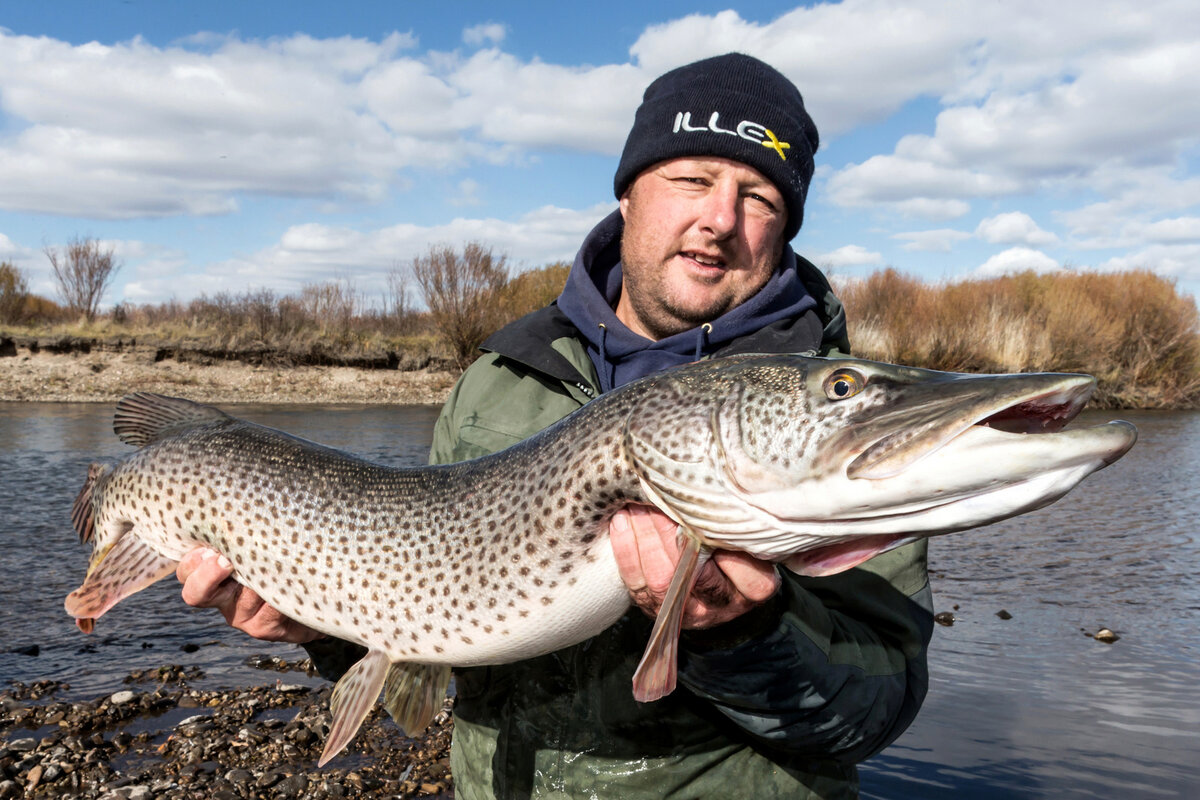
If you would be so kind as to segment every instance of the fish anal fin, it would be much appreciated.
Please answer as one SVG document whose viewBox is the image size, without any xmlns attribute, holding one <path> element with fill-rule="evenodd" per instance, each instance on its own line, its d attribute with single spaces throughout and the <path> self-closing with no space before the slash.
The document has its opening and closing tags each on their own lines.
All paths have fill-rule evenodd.
<svg viewBox="0 0 1200 800">
<path fill-rule="evenodd" d="M 385 653 L 380 650 L 371 650 L 345 673 L 335 686 L 331 697 L 331 708 L 333 719 L 330 733 L 317 766 L 322 767 L 344 749 L 355 736 L 363 721 L 374 705 L 383 687 L 390 663 Z"/>
<path fill-rule="evenodd" d="M 93 493 L 97 480 L 110 469 L 107 464 L 95 462 L 90 464 L 85 482 L 74 502 L 71 516 L 73 526 L 79 536 L 81 543 L 86 543 L 94 537 L 94 512 Z"/>
<path fill-rule="evenodd" d="M 118 401 L 114 418 L 114 431 L 123 442 L 140 448 L 167 435 L 194 426 L 233 419 L 219 409 L 182 398 L 141 392 L 127 395 Z"/>
<path fill-rule="evenodd" d="M 822 546 L 792 555 L 783 561 L 787 569 L 799 575 L 811 577 L 823 577 L 837 574 L 857 566 L 877 555 L 913 541 L 918 537 L 905 534 L 889 534 L 866 536 Z"/>
<path fill-rule="evenodd" d="M 646 649 L 633 677 L 633 695 L 638 702 L 652 702 L 670 694 L 676 686 L 678 646 L 686 603 L 698 576 L 700 568 L 707 559 L 710 553 L 693 534 L 683 536 L 683 550 L 653 627 Z"/>
<path fill-rule="evenodd" d="M 175 571 L 178 562 L 159 553 L 131 532 L 121 537 L 96 565 L 90 569 L 82 585 L 67 596 L 64 606 L 67 612 L 78 619 L 94 620 L 125 598 L 149 586 Z M 79 627 L 89 633 L 90 622 Z"/>
<path fill-rule="evenodd" d="M 443 706 L 445 696 L 449 685 L 451 670 L 449 666 L 443 665 L 400 662 L 391 665 L 384 684 L 383 701 L 384 707 L 407 736 L 416 736 L 426 728 Z"/>
</svg>

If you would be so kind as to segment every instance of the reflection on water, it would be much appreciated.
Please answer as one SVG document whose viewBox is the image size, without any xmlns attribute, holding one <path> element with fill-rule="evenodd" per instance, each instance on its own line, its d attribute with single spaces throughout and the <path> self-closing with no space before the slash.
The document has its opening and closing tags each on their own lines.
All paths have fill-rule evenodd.
<svg viewBox="0 0 1200 800">
<path fill-rule="evenodd" d="M 862 791 L 865 798 L 1145 798 L 1193 796 L 1200 785 L 1200 701 L 1194 688 L 1200 681 L 1200 581 L 1197 577 L 1196 478 L 1200 464 L 1200 414 L 1133 413 L 1121 415 L 1139 425 L 1140 443 L 1116 466 L 1091 477 L 1073 493 L 1050 508 L 979 531 L 933 541 L 931 563 L 937 609 L 956 613 L 956 624 L 936 629 L 930 657 L 931 687 L 924 709 L 910 730 L 893 746 L 863 766 Z M 80 635 L 62 608 L 63 597 L 81 581 L 88 556 L 70 529 L 69 510 L 90 461 L 129 452 L 111 433 L 111 406 L 74 404 L 0 404 L 0 532 L 5 578 L 0 584 L 0 684 L 46 678 L 68 680 L 77 698 L 116 691 L 127 672 L 177 662 L 202 666 L 214 685 L 248 685 L 268 678 L 241 663 L 255 652 L 300 658 L 300 648 L 257 643 L 226 628 L 214 612 L 192 611 L 179 600 L 176 581 L 169 579 L 127 600 L 103 617 L 91 637 Z M 239 406 L 237 414 L 389 464 L 418 464 L 424 462 L 436 409 L 430 407 Z M 1084 635 L 1104 626 L 1123 638 L 1108 646 Z M 10 652 L 27 645 L 39 645 L 37 658 Z M 196 653 L 179 652 L 183 644 L 203 645 Z"/>
</svg>

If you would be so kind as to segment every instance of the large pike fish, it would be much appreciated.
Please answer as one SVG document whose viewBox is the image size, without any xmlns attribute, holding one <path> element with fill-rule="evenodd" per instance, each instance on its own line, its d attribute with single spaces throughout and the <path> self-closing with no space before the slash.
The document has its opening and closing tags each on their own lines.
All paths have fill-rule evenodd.
<svg viewBox="0 0 1200 800">
<path fill-rule="evenodd" d="M 321 765 L 349 743 L 382 691 L 391 715 L 410 733 L 422 729 L 441 705 L 451 667 L 525 660 L 588 639 L 614 623 L 631 605 L 606 535 L 609 518 L 628 502 L 652 503 L 679 523 L 685 550 L 634 681 L 635 697 L 649 702 L 673 690 L 681 612 L 700 565 L 714 549 L 741 550 L 806 575 L 833 574 L 918 537 L 964 530 L 1044 506 L 1129 450 L 1137 435 L 1124 421 L 1073 431 L 1060 430 L 1083 407 L 1095 384 L 1088 376 L 1052 374 L 967 376 L 848 359 L 830 360 L 790 355 L 760 355 L 715 359 L 647 377 L 599 398 L 548 429 L 500 453 L 452 465 L 391 469 L 185 400 L 146 394 L 127 395 L 117 406 L 114 427 L 122 441 L 140 448 L 116 465 L 93 464 L 73 509 L 74 527 L 94 547 L 85 580 L 64 604 L 85 632 L 114 604 L 173 572 L 183 555 L 204 544 L 230 559 L 235 578 L 288 616 L 325 633 L 361 644 L 369 651 L 336 685 L 332 700 L 333 722 Z"/>
</svg>

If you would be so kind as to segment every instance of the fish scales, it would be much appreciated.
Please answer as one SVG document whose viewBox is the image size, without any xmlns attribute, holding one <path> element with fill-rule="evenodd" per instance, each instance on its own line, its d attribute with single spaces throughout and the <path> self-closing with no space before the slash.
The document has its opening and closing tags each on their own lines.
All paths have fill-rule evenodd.
<svg viewBox="0 0 1200 800">
<path fill-rule="evenodd" d="M 385 651 L 391 659 L 472 665 L 531 657 L 578 639 L 580 618 L 598 632 L 619 618 L 629 604 L 606 541 L 601 535 L 615 510 L 630 500 L 645 501 L 616 430 L 597 441 L 595 434 L 621 415 L 621 407 L 579 417 L 555 433 L 491 458 L 434 468 L 409 469 L 385 467 L 254 424 L 229 418 L 194 427 L 134 454 L 93 490 L 103 498 L 96 525 L 132 525 L 154 548 L 176 560 L 198 545 L 210 546 L 230 558 L 236 578 L 282 612 L 321 631 Z"/>
<path fill-rule="evenodd" d="M 1081 430 L 1060 430 L 1085 404 L 1095 382 L 1081 375 L 956 375 L 851 359 L 745 355 L 698 363 L 641 379 L 599 398 L 544 431 L 502 452 L 459 464 L 409 468 L 387 467 L 178 398 L 134 394 L 119 402 L 113 429 L 138 450 L 115 465 L 92 464 L 71 516 L 82 540 L 94 544 L 87 577 L 64 605 L 84 631 L 121 599 L 172 573 L 181 557 L 199 545 L 211 546 L 232 561 L 234 577 L 286 615 L 322 632 L 358 643 L 369 651 L 337 684 L 332 697 L 333 723 L 321 765 L 346 746 L 381 692 L 386 709 L 411 733 L 424 726 L 441 705 L 451 667 L 518 661 L 583 641 L 615 622 L 630 606 L 607 535 L 609 519 L 628 503 L 652 503 L 679 524 L 682 555 L 632 685 L 635 698 L 649 703 L 675 687 L 675 655 L 685 600 L 712 549 L 739 550 L 809 576 L 831 575 L 916 538 L 972 528 L 1049 504 L 1091 473 L 1122 457 L 1137 437 L 1132 425 L 1118 422 Z"/>
</svg>

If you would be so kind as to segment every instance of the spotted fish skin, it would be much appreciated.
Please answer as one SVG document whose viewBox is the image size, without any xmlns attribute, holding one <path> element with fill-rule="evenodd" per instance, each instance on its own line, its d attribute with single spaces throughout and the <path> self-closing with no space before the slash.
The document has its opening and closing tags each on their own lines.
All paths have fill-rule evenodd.
<svg viewBox="0 0 1200 800">
<path fill-rule="evenodd" d="M 231 560 L 234 577 L 287 616 L 322 632 L 363 645 L 369 653 L 340 680 L 333 693 L 333 724 L 321 765 L 346 746 L 378 696 L 407 731 L 421 729 L 440 707 L 452 665 L 468 666 L 524 660 L 590 638 L 616 621 L 630 606 L 606 533 L 610 517 L 629 502 L 652 503 L 680 524 L 684 552 L 632 687 L 638 700 L 653 701 L 675 686 L 675 654 L 686 597 L 706 557 L 714 549 L 740 550 L 808 575 L 832 574 L 919 536 L 962 530 L 1046 505 L 1129 449 L 1136 434 L 1127 422 L 1062 433 L 1060 427 L 1081 409 L 1095 383 L 1083 375 L 963 376 L 848 359 L 750 355 L 711 360 L 647 377 L 602 396 L 539 434 L 499 453 L 459 464 L 393 469 L 183 399 L 136 393 L 119 401 L 113 429 L 138 450 L 115 465 L 93 464 L 72 512 L 76 530 L 94 546 L 86 578 L 64 603 L 84 631 L 121 599 L 172 573 L 183 555 L 203 544 Z"/>
</svg>

